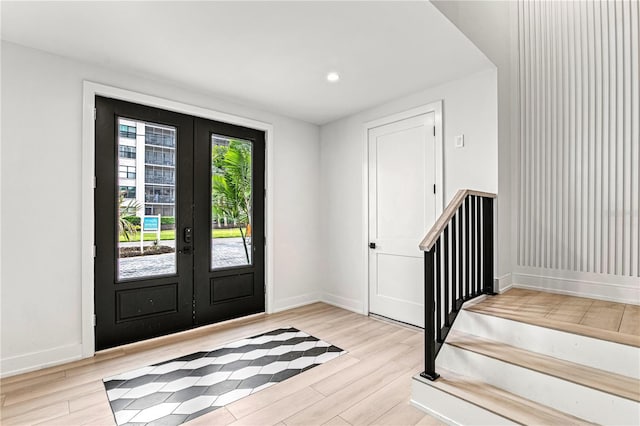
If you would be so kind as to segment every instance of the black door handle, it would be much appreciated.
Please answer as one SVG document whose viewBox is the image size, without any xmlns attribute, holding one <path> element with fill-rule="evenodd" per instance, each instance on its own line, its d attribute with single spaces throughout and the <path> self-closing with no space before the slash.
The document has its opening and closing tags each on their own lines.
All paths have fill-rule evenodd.
<svg viewBox="0 0 640 426">
<path fill-rule="evenodd" d="M 376 243 L 374 242 L 370 242 L 369 244 L 369 248 L 371 249 L 375 249 L 376 247 Z"/>
</svg>

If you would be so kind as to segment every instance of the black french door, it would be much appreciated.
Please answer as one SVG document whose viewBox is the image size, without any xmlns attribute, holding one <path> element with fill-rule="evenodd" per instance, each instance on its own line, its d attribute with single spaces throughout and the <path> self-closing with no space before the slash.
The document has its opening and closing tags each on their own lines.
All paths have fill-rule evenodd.
<svg viewBox="0 0 640 426">
<path fill-rule="evenodd" d="M 256 130 L 203 119 L 195 119 L 195 138 L 198 142 L 194 149 L 194 189 L 199 198 L 194 205 L 194 229 L 236 229 L 242 234 L 229 243 L 227 238 L 200 238 L 195 241 L 194 290 L 195 299 L 194 320 L 196 325 L 208 324 L 245 315 L 264 311 L 265 303 L 264 290 L 264 172 L 265 156 L 264 133 Z M 250 182 L 240 178 L 247 175 L 245 171 L 251 164 L 253 169 Z M 239 202 L 225 206 L 226 200 L 215 200 L 222 196 Z M 230 211 L 250 202 L 253 208 L 240 208 L 238 212 Z M 235 228 L 228 222 L 235 219 L 240 222 L 240 226 Z"/>
<path fill-rule="evenodd" d="M 95 281 L 96 350 L 104 349 L 224 320 L 264 311 L 264 132 L 103 97 L 96 97 Z"/>
</svg>

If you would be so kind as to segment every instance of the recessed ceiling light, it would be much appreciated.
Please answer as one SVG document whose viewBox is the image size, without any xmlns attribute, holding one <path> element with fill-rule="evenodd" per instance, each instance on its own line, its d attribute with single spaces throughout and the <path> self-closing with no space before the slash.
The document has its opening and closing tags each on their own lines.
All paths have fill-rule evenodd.
<svg viewBox="0 0 640 426">
<path fill-rule="evenodd" d="M 338 73 L 336 72 L 329 72 L 326 77 L 328 81 L 334 83 L 334 82 L 338 82 L 340 79 L 340 77 Z"/>
</svg>

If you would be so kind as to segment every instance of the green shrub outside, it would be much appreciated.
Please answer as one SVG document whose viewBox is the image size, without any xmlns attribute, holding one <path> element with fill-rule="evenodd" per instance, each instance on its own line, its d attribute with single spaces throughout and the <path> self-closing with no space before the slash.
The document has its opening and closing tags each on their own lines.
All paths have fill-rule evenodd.
<svg viewBox="0 0 640 426">
<path fill-rule="evenodd" d="M 140 222 L 140 217 L 136 216 L 130 216 L 122 218 L 135 226 L 140 226 L 141 220 Z"/>
</svg>

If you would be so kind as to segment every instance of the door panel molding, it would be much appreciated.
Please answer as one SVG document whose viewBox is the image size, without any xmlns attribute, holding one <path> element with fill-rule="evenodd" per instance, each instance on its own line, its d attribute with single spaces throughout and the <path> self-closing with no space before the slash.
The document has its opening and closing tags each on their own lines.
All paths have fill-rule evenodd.
<svg viewBox="0 0 640 426">
<path fill-rule="evenodd" d="M 158 306 L 156 304 L 140 305 L 139 300 L 142 296 L 146 296 L 144 288 L 116 290 L 116 321 L 117 323 L 135 320 L 141 318 L 147 318 L 165 314 L 178 312 L 178 283 L 164 284 L 156 287 L 151 290 L 155 300 L 163 300 L 163 298 L 157 296 L 165 296 L 164 299 L 168 303 Z"/>
<path fill-rule="evenodd" d="M 266 313 L 273 312 L 273 277 L 274 271 L 273 244 L 272 231 L 274 227 L 273 215 L 274 209 L 272 194 L 274 175 L 273 171 L 274 157 L 274 129 L 273 124 L 154 96 L 85 80 L 83 84 L 82 123 L 82 177 L 81 204 L 82 208 L 81 237 L 82 254 L 81 263 L 81 332 L 81 358 L 92 357 L 95 353 L 94 306 L 94 241 L 95 223 L 94 219 L 95 133 L 94 108 L 96 96 L 102 96 L 203 118 L 251 128 L 265 132 L 266 157 L 265 162 L 265 233 L 267 237 L 265 249 L 265 261 Z"/>
<path fill-rule="evenodd" d="M 436 218 L 440 215 L 444 208 L 443 139 L 443 100 L 438 100 L 431 103 L 363 123 L 362 142 L 362 180 L 363 184 L 362 199 L 362 240 L 361 244 L 363 261 L 363 281 L 361 285 L 361 291 L 363 303 L 362 313 L 366 315 L 370 314 L 369 293 L 370 272 L 369 245 L 369 231 L 370 227 L 369 208 L 369 135 L 372 129 L 429 113 L 434 113 L 435 139 L 435 156 L 436 212 Z M 419 238 L 415 243 L 417 248 L 420 242 Z"/>
</svg>

